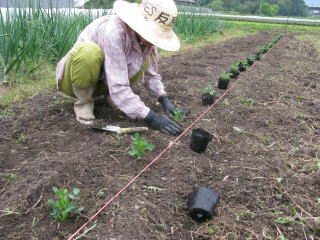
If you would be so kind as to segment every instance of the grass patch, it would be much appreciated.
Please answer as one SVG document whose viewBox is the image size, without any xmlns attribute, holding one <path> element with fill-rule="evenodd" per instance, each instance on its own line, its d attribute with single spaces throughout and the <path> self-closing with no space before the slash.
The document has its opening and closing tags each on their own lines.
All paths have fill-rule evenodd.
<svg viewBox="0 0 320 240">
<path fill-rule="evenodd" d="M 320 52 L 320 36 L 312 35 L 308 34 L 304 34 L 302 35 L 296 36 L 297 39 L 304 40 L 312 43 L 316 49 Z"/>
<path fill-rule="evenodd" d="M 0 107 L 5 107 L 11 104 L 22 100 L 31 96 L 35 95 L 43 89 L 49 88 L 54 89 L 56 84 L 54 66 L 49 65 L 42 68 L 41 72 L 37 72 L 32 75 L 29 79 L 21 81 L 23 77 L 16 75 L 15 78 L 17 83 L 13 85 L 1 88 L 0 89 Z M 36 78 L 37 80 L 33 79 Z"/>
<path fill-rule="evenodd" d="M 227 22 L 232 24 L 231 26 L 236 29 L 240 29 L 259 30 L 264 30 L 283 31 L 303 32 L 317 33 L 320 33 L 320 27 L 305 26 L 293 25 L 280 24 L 266 23 L 248 22 L 236 21 L 232 21 L 224 20 Z"/>
</svg>

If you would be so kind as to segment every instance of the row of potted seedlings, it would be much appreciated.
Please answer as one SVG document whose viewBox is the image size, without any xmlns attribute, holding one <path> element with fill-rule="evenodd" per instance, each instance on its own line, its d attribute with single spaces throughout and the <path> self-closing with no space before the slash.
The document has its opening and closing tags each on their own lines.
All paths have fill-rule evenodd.
<svg viewBox="0 0 320 240">
<path fill-rule="evenodd" d="M 226 71 L 223 69 L 219 77 L 218 82 L 218 88 L 221 89 L 227 89 L 228 85 L 229 85 L 230 79 L 235 79 L 239 76 L 240 72 L 244 72 L 246 70 L 253 64 L 255 60 L 260 61 L 263 55 L 269 51 L 272 47 L 273 45 L 279 41 L 282 36 L 282 34 L 278 34 L 272 41 L 265 45 L 264 46 L 260 46 L 258 50 L 253 56 L 247 57 L 245 61 L 241 62 L 236 62 L 232 64 L 231 63 L 230 70 Z"/>
</svg>

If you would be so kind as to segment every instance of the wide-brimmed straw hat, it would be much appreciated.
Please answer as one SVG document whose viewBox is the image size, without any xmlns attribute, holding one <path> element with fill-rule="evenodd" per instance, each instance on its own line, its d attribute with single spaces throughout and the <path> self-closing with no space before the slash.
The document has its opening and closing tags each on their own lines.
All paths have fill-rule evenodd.
<svg viewBox="0 0 320 240">
<path fill-rule="evenodd" d="M 177 8 L 173 0 L 144 0 L 139 4 L 135 3 L 131 3 L 121 0 L 117 0 L 113 6 L 114 12 L 128 25 L 136 32 L 145 39 L 149 42 L 158 47 L 168 51 L 177 51 L 180 47 L 180 43 L 178 38 L 172 29 L 176 20 L 178 13 Z"/>
</svg>

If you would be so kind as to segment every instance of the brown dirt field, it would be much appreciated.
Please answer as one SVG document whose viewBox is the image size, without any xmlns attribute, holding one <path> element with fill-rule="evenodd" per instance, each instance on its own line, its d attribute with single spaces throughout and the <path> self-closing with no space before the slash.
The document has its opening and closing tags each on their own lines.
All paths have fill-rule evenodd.
<svg viewBox="0 0 320 240">
<path fill-rule="evenodd" d="M 291 33 L 284 36 L 222 102 L 218 103 L 196 126 L 215 134 L 205 153 L 198 154 L 189 150 L 190 131 L 153 166 L 140 177 L 88 226 L 92 229 L 80 239 L 136 240 L 145 239 L 181 239 L 185 240 L 234 239 L 320 239 L 320 67 L 320 55 L 310 42 L 298 39 Z M 0 239 L 64 239 L 76 230 L 171 142 L 175 138 L 152 130 L 142 136 L 156 146 L 156 150 L 145 155 L 145 160 L 136 160 L 127 154 L 132 141 L 129 135 L 119 136 L 95 132 L 75 121 L 71 99 L 67 98 L 52 90 L 48 90 L 7 109 L 0 109 Z M 277 35 L 273 32 L 261 32 L 161 59 L 159 69 L 168 92 L 174 101 L 182 107 L 190 109 L 191 113 L 182 124 L 185 128 L 208 107 L 201 105 L 200 90 L 211 82 L 215 87 L 221 68 L 226 68 L 233 62 L 242 60 L 256 51 L 260 45 L 266 44 Z M 82 191 L 80 205 L 86 207 L 81 215 L 59 224 L 51 218 L 47 200 L 54 197 L 52 190 L 53 185 L 70 189 L 77 187 Z M 186 215 L 186 195 L 198 186 L 207 186 L 221 195 L 221 200 L 213 220 L 198 224 Z M 127 126 L 144 126 L 142 122 L 130 120 L 121 113 L 113 110 L 101 99 L 96 102 L 95 112 L 99 124 Z M 138 86 L 134 89 L 150 107 L 159 112 L 161 107 Z M 158 187 L 162 190 L 150 191 L 148 186 Z M 244 129 L 240 133 L 234 127 Z"/>
</svg>

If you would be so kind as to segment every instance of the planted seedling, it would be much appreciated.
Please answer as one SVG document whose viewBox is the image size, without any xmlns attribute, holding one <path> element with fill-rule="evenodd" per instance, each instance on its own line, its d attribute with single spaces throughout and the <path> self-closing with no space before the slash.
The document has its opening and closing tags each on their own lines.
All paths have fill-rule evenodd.
<svg viewBox="0 0 320 240">
<path fill-rule="evenodd" d="M 254 59 L 260 61 L 261 59 L 262 54 L 259 52 L 257 52 L 254 57 Z"/>
<path fill-rule="evenodd" d="M 134 142 L 133 143 L 130 147 L 131 149 L 128 153 L 130 156 L 137 157 L 137 159 L 141 160 L 146 151 L 151 151 L 155 149 L 155 146 L 147 141 L 146 141 L 141 137 L 140 133 L 135 133 L 134 136 L 131 137 Z"/>
<path fill-rule="evenodd" d="M 233 74 L 229 77 L 233 78 L 237 78 L 237 77 L 239 74 L 239 66 L 238 68 L 239 62 L 236 62 L 231 64 L 231 69 L 230 73 Z"/>
<path fill-rule="evenodd" d="M 57 200 L 48 199 L 48 204 L 51 208 L 52 206 L 52 212 L 49 214 L 57 221 L 64 221 L 66 220 L 75 214 L 79 213 L 84 210 L 84 207 L 80 207 L 78 208 L 76 201 L 80 193 L 80 189 L 76 188 L 73 189 L 72 193 L 68 193 L 68 189 L 60 189 L 56 187 L 51 188 L 54 192 L 56 196 Z"/>
<path fill-rule="evenodd" d="M 246 70 L 248 66 L 246 62 L 239 62 L 238 67 L 240 72 L 241 71 L 245 71 Z"/>
<path fill-rule="evenodd" d="M 266 46 L 260 46 L 258 50 L 260 54 L 261 53 L 262 54 L 267 52 L 268 50 Z"/>
<path fill-rule="evenodd" d="M 227 89 L 230 79 L 231 75 L 231 73 L 229 73 L 224 70 L 222 70 L 222 72 L 219 77 L 218 88 L 221 89 Z"/>
<path fill-rule="evenodd" d="M 178 121 L 179 121 L 179 122 L 184 120 L 185 118 L 185 113 L 179 110 L 175 110 L 174 112 L 170 114 L 170 116 L 173 120 Z"/>
<path fill-rule="evenodd" d="M 247 60 L 247 65 L 249 66 L 253 64 L 254 62 L 254 57 L 249 57 L 245 60 Z"/>
<path fill-rule="evenodd" d="M 213 103 L 215 98 L 215 91 L 212 86 L 213 85 L 208 84 L 207 87 L 205 87 L 202 91 L 202 101 L 203 105 L 209 105 Z"/>
</svg>

